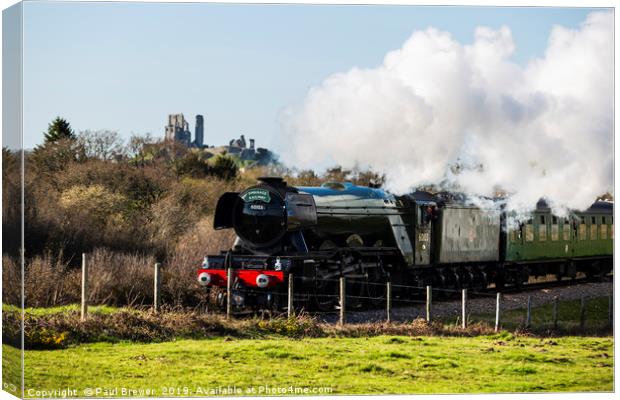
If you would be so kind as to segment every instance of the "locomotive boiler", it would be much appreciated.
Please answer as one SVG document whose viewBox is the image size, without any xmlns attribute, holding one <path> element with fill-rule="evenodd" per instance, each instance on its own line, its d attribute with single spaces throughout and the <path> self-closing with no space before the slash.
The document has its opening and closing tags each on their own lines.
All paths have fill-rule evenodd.
<svg viewBox="0 0 620 400">
<path fill-rule="evenodd" d="M 198 273 L 198 281 L 208 288 L 227 288 L 230 269 L 233 308 L 280 308 L 285 302 L 288 276 L 294 274 L 295 301 L 311 308 L 330 311 L 336 304 L 339 277 L 346 277 L 349 308 L 377 304 L 385 297 L 385 281 L 395 282 L 395 297 L 411 297 L 417 294 L 414 288 L 429 285 L 445 288 L 474 288 L 483 290 L 490 285 L 522 285 L 530 276 L 552 272 L 561 276 L 592 267 L 590 262 L 596 261 L 599 273 L 611 268 L 611 248 L 607 242 L 613 233 L 605 234 L 598 251 L 583 258 L 573 252 L 552 261 L 540 254 L 536 257 L 521 257 L 522 252 L 534 245 L 524 238 L 529 225 L 507 224 L 511 217 L 499 207 L 479 208 L 456 196 L 417 192 L 397 197 L 381 189 L 357 186 L 350 183 L 330 182 L 318 187 L 292 187 L 280 178 L 260 178 L 257 184 L 241 192 L 226 192 L 218 201 L 214 221 L 214 229 L 234 229 L 236 236 L 234 246 L 220 254 L 206 256 Z M 607 215 L 598 221 L 613 224 L 610 208 L 599 205 L 597 213 Z M 539 205 L 533 220 L 540 222 L 539 214 L 554 222 L 550 211 Z M 570 230 L 568 243 L 562 244 L 567 248 L 579 245 L 577 234 Z M 541 223 L 534 223 L 538 240 L 543 231 Z M 220 292 L 219 301 L 222 306 L 226 298 Z M 516 237 L 523 238 L 521 248 Z M 576 213 L 571 220 L 584 216 Z"/>
</svg>

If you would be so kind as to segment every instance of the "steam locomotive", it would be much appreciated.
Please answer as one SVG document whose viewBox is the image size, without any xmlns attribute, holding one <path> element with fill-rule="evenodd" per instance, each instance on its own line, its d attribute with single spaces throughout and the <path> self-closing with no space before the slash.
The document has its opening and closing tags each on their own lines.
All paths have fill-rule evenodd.
<svg viewBox="0 0 620 400">
<path fill-rule="evenodd" d="M 555 275 L 559 279 L 576 276 L 579 271 L 591 276 L 607 274 L 612 270 L 613 232 L 613 202 L 597 201 L 587 210 L 562 218 L 554 215 L 542 200 L 527 221 L 517 221 L 516 216 L 498 207 L 481 208 L 468 203 L 463 196 L 419 192 L 396 196 L 381 189 L 357 186 L 350 183 L 330 182 L 318 187 L 292 187 L 278 177 L 267 177 L 243 191 L 224 193 L 218 201 L 214 218 L 214 229 L 234 229 L 237 237 L 232 248 L 217 255 L 206 256 L 198 273 L 198 283 L 208 288 L 225 288 L 228 284 L 227 270 L 231 272 L 232 306 L 236 309 L 279 309 L 286 303 L 288 276 L 293 273 L 296 302 L 320 310 L 332 310 L 337 303 L 338 279 L 346 276 L 348 307 L 361 307 L 366 303 L 377 306 L 385 296 L 385 282 L 392 281 L 395 296 L 405 298 L 418 295 L 411 287 L 468 288 L 483 290 L 493 285 L 498 288 L 525 285 L 531 276 Z M 223 305 L 226 298 L 220 290 L 217 302 Z"/>
</svg>

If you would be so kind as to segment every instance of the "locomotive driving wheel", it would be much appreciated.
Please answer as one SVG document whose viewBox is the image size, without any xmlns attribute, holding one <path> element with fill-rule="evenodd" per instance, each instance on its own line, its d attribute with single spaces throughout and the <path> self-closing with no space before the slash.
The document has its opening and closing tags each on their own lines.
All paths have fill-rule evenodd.
<svg viewBox="0 0 620 400">
<path fill-rule="evenodd" d="M 382 305 L 385 301 L 387 288 L 386 287 L 387 278 L 381 269 L 377 265 L 377 268 L 368 269 L 366 272 L 366 295 L 368 304 L 373 307 L 378 307 Z"/>
<path fill-rule="evenodd" d="M 337 279 L 328 277 L 324 271 L 317 271 L 314 281 L 314 288 L 312 296 L 312 302 L 316 309 L 324 312 L 329 311 L 333 311 L 335 306 L 338 302 L 338 283 Z"/>
<path fill-rule="evenodd" d="M 363 305 L 363 297 L 365 293 L 367 285 L 365 280 L 359 280 L 362 278 L 350 278 L 346 280 L 346 305 L 347 309 L 360 309 Z"/>
</svg>

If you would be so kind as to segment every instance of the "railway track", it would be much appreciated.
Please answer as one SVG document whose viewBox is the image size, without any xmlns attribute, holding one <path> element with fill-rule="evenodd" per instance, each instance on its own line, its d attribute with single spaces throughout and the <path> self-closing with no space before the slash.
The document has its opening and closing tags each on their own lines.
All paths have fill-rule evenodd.
<svg viewBox="0 0 620 400">
<path fill-rule="evenodd" d="M 611 273 L 601 277 L 588 277 L 581 273 L 578 273 L 576 278 L 565 278 L 561 280 L 554 279 L 542 280 L 535 280 L 520 287 L 509 287 L 505 288 L 500 292 L 505 293 L 515 293 L 532 291 L 550 288 L 565 287 L 587 283 L 606 282 L 613 282 L 613 274 Z"/>
</svg>

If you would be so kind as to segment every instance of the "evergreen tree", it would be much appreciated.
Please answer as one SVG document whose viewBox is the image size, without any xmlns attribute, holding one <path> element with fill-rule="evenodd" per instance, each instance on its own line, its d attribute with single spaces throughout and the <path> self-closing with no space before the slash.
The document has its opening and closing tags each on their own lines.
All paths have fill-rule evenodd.
<svg viewBox="0 0 620 400">
<path fill-rule="evenodd" d="M 57 142 L 63 139 L 67 139 L 72 141 L 76 140 L 76 136 L 73 131 L 68 121 L 60 117 L 56 117 L 48 126 L 47 132 L 44 132 L 44 141 L 46 144 L 49 143 Z"/>
</svg>

